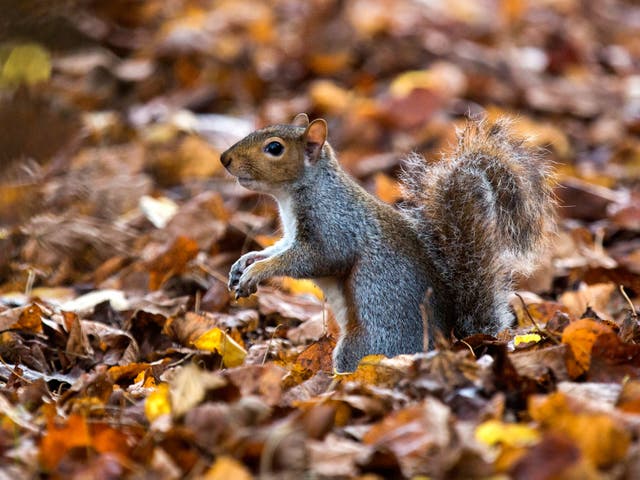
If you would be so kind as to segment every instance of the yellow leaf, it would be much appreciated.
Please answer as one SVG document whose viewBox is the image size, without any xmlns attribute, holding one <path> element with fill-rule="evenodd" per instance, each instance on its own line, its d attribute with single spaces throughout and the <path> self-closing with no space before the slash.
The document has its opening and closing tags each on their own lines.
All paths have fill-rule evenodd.
<svg viewBox="0 0 640 480">
<path fill-rule="evenodd" d="M 516 335 L 514 338 L 514 345 L 517 346 L 521 344 L 533 343 L 537 343 L 541 341 L 542 337 L 538 334 L 534 333 L 529 333 L 531 334 Z"/>
<path fill-rule="evenodd" d="M 382 387 L 395 385 L 397 381 L 404 376 L 412 361 L 410 357 L 400 356 L 392 358 L 388 358 L 383 355 L 376 354 L 366 356 L 361 360 L 355 372 L 348 373 L 334 372 L 337 379 L 346 382 L 356 382 L 380 386 Z"/>
<path fill-rule="evenodd" d="M 160 416 L 171 413 L 170 394 L 168 384 L 160 384 L 147 398 L 145 402 L 145 414 L 148 420 L 152 422 Z"/>
<path fill-rule="evenodd" d="M 34 43 L 15 46 L 10 52 L 0 71 L 0 83 L 5 84 L 23 84 L 32 85 L 49 79 L 51 72 L 51 62 L 49 54 L 44 48 Z"/>
<path fill-rule="evenodd" d="M 192 343 L 196 348 L 207 351 L 216 352 L 222 355 L 222 360 L 225 366 L 230 367 L 238 366 L 242 364 L 247 353 L 242 347 L 223 331 L 218 328 L 212 328 L 201 335 Z"/>
<path fill-rule="evenodd" d="M 282 278 L 282 286 L 291 293 L 297 295 L 310 294 L 321 300 L 323 299 L 323 295 L 322 291 L 313 281 L 304 279 L 295 279 L 288 277 Z"/>
<path fill-rule="evenodd" d="M 527 425 L 521 424 L 514 424 L 504 423 L 497 420 L 489 420 L 479 425 L 476 429 L 475 436 L 478 441 L 491 446 L 498 444 L 508 445 L 512 447 L 527 446 L 534 444 L 539 440 L 540 436 L 539 432 Z"/>
<path fill-rule="evenodd" d="M 389 90 L 392 96 L 396 98 L 405 98 L 409 96 L 413 90 L 420 89 L 435 91 L 451 96 L 461 94 L 465 91 L 467 82 L 464 73 L 457 67 L 446 62 L 436 62 L 428 70 L 408 71 L 401 74 L 394 78 L 390 85 Z"/>
<path fill-rule="evenodd" d="M 219 456 L 216 460 L 212 467 L 206 472 L 202 478 L 205 480 L 224 480 L 228 479 L 243 480 L 251 480 L 253 477 L 248 469 L 234 458 L 226 456 Z"/>
</svg>

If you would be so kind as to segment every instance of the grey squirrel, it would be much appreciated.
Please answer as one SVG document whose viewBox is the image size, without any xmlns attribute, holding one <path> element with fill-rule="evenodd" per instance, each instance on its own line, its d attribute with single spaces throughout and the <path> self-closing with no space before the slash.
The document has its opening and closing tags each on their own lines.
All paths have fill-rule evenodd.
<svg viewBox="0 0 640 480">
<path fill-rule="evenodd" d="M 549 171 L 537 155 L 511 136 L 507 120 L 493 123 L 469 121 L 459 137 L 458 147 L 451 157 L 431 166 L 419 155 L 409 155 L 401 182 L 407 206 L 399 210 L 371 196 L 341 168 L 327 139 L 328 126 L 322 118 L 310 123 L 306 114 L 299 114 L 290 125 L 274 125 L 253 132 L 221 154 L 221 163 L 244 187 L 273 196 L 277 202 L 285 235 L 275 244 L 263 250 L 245 254 L 230 268 L 229 287 L 239 298 L 253 294 L 261 282 L 276 275 L 312 279 L 321 287 L 341 329 L 333 357 L 336 372 L 354 371 L 361 358 L 369 354 L 395 355 L 422 351 L 425 325 L 431 347 L 437 334 L 462 337 L 479 332 L 494 335 L 514 322 L 508 303 L 513 273 L 529 271 L 553 230 L 554 208 Z"/>
</svg>

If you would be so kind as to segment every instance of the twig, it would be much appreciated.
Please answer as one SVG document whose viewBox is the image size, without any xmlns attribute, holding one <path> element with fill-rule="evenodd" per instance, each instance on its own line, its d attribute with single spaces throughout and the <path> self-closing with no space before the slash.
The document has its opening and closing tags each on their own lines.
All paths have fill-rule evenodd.
<svg viewBox="0 0 640 480">
<path fill-rule="evenodd" d="M 461 343 L 467 346 L 474 358 L 478 358 L 477 357 L 474 351 L 472 346 L 467 342 L 462 339 L 458 341 L 462 342 Z"/>
<path fill-rule="evenodd" d="M 528 308 L 524 300 L 520 294 L 516 292 L 515 294 L 519 299 L 522 304 L 524 310 L 526 314 L 531 322 L 539 332 L 545 334 L 545 336 L 551 340 L 554 344 L 558 345 L 561 343 L 545 329 L 542 329 L 537 323 L 533 317 L 528 310 Z"/>
<path fill-rule="evenodd" d="M 277 331 L 282 325 L 280 324 L 275 327 L 267 345 L 267 347 L 262 361 L 262 365 L 266 364 L 267 357 L 271 348 L 272 343 L 274 339 L 275 335 Z"/>
<path fill-rule="evenodd" d="M 27 281 L 25 287 L 25 297 L 30 298 L 32 293 L 33 285 L 35 281 L 36 274 L 32 268 L 29 268 Z"/>
<path fill-rule="evenodd" d="M 626 293 L 623 285 L 619 285 L 619 289 L 622 295 L 630 306 L 631 314 L 634 318 L 637 318 L 637 315 L 635 307 Z"/>
<path fill-rule="evenodd" d="M 228 278 L 212 270 L 206 265 L 200 261 L 198 261 L 196 265 L 202 270 L 209 275 L 219 281 L 225 285 L 229 284 L 228 283 Z"/>
<path fill-rule="evenodd" d="M 32 384 L 33 382 L 24 377 L 18 373 L 16 371 L 16 367 L 13 367 L 5 362 L 3 358 L 0 355 L 0 363 L 1 363 L 14 375 L 25 382 L 29 384 Z"/>
<path fill-rule="evenodd" d="M 201 299 L 201 295 L 200 290 L 197 290 L 195 294 L 194 310 L 197 315 L 200 315 Z"/>
</svg>

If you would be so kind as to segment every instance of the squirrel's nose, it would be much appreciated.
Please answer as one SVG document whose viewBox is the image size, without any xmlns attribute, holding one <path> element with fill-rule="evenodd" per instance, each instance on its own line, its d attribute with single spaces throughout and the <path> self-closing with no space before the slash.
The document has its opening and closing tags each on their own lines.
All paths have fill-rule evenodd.
<svg viewBox="0 0 640 480">
<path fill-rule="evenodd" d="M 230 155 L 228 150 L 221 154 L 220 160 L 223 165 L 225 168 L 228 167 L 232 160 L 231 155 Z"/>
</svg>

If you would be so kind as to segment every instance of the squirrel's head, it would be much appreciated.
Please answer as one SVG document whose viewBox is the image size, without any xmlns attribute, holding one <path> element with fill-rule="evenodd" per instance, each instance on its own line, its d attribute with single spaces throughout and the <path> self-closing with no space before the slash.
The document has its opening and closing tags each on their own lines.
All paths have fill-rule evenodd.
<svg viewBox="0 0 640 480">
<path fill-rule="evenodd" d="M 310 123 L 306 114 L 302 113 L 296 116 L 291 125 L 274 125 L 255 131 L 226 150 L 221 156 L 221 162 L 228 171 L 237 178 L 240 184 L 249 189 L 273 194 L 280 188 L 287 187 L 302 177 L 308 168 L 317 164 L 327 137 L 327 123 L 322 119 L 317 119 Z"/>
</svg>

